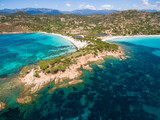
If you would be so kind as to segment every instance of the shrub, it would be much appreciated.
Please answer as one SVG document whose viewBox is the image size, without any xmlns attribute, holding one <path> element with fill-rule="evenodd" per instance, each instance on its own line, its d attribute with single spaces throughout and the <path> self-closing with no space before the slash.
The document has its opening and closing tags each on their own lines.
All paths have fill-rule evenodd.
<svg viewBox="0 0 160 120">
<path fill-rule="evenodd" d="M 99 55 L 98 54 L 95 50 L 94 55 L 95 56 Z"/>
<path fill-rule="evenodd" d="M 45 70 L 46 73 L 50 73 L 50 69 L 49 68 Z"/>
<path fill-rule="evenodd" d="M 67 58 L 61 62 L 65 63 L 63 64 L 70 64 L 71 63 L 71 59 L 69 58 Z"/>
<path fill-rule="evenodd" d="M 55 63 L 59 63 L 61 61 L 61 57 L 58 57 L 54 59 L 55 61 Z"/>
<path fill-rule="evenodd" d="M 66 66 L 59 66 L 58 69 L 59 71 L 63 71 L 63 73 L 66 69 Z"/>
<path fill-rule="evenodd" d="M 39 72 L 37 71 L 35 71 L 34 77 L 36 77 L 40 78 Z"/>
<path fill-rule="evenodd" d="M 21 72 L 26 73 L 28 72 L 29 68 L 29 66 L 26 66 L 22 68 Z"/>
<path fill-rule="evenodd" d="M 30 66 L 27 66 L 23 67 L 20 73 L 20 76 L 23 76 L 28 73 L 29 67 Z"/>
<path fill-rule="evenodd" d="M 65 58 L 63 57 L 65 56 L 60 56 L 61 59 Z"/>
<path fill-rule="evenodd" d="M 52 67 L 51 70 L 52 73 L 57 73 L 58 71 L 58 67 Z"/>
<path fill-rule="evenodd" d="M 49 64 L 52 65 L 54 65 L 56 62 L 54 58 L 53 60 L 49 60 Z"/>
<path fill-rule="evenodd" d="M 45 63 L 47 61 L 40 61 L 38 64 L 40 65 Z"/>
<path fill-rule="evenodd" d="M 42 70 L 44 70 L 48 68 L 49 66 L 48 62 L 46 61 L 40 61 L 38 64 Z"/>
<path fill-rule="evenodd" d="M 74 64 L 78 63 L 77 62 L 74 58 L 73 63 Z"/>
<path fill-rule="evenodd" d="M 34 70 L 36 70 L 38 67 L 39 66 L 34 66 Z"/>
</svg>

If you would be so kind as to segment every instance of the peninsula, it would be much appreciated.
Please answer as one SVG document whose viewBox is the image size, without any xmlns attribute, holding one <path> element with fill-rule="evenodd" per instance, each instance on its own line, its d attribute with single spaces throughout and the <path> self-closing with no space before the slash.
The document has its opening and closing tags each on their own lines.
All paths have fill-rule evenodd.
<svg viewBox="0 0 160 120">
<path fill-rule="evenodd" d="M 17 103 L 22 104 L 29 103 L 36 98 L 37 94 L 36 93 L 42 89 L 50 83 L 54 83 L 53 87 L 47 92 L 52 93 L 56 89 L 83 82 L 80 78 L 82 74 L 81 69 L 92 70 L 88 63 L 93 62 L 102 62 L 104 61 L 103 57 L 112 56 L 121 59 L 125 59 L 127 58 L 124 53 L 122 48 L 115 44 L 111 44 L 104 41 L 99 38 L 108 39 L 108 36 L 121 36 L 144 35 L 160 35 L 159 12 L 153 13 L 134 10 L 129 10 L 127 11 L 123 11 L 117 12 L 107 15 L 91 15 L 87 16 L 71 15 L 35 15 L 25 14 L 25 12 L 22 14 L 0 15 L 0 33 L 4 34 L 9 33 L 25 33 L 40 32 L 43 34 L 49 33 L 63 37 L 68 40 L 76 46 L 77 51 L 69 55 L 65 56 L 61 56 L 54 59 L 44 61 L 40 61 L 37 65 L 26 66 L 21 70 L 19 79 L 22 83 L 24 87 L 21 92 L 17 99 Z M 104 66 L 98 66 L 102 68 Z"/>
<path fill-rule="evenodd" d="M 47 92 L 52 93 L 55 89 L 59 88 L 68 87 L 66 86 L 72 85 L 83 82 L 83 81 L 79 79 L 82 73 L 80 69 L 92 70 L 92 68 L 87 64 L 89 63 L 98 62 L 102 62 L 104 61 L 103 57 L 110 56 L 123 59 L 125 58 L 124 55 L 123 49 L 114 44 L 110 44 L 106 42 L 101 41 L 101 39 L 89 38 L 91 40 L 87 41 L 85 41 L 86 38 L 83 39 L 83 41 L 77 40 L 72 39 L 74 38 L 69 37 L 71 41 L 78 49 L 77 51 L 73 53 L 68 56 L 61 56 L 56 58 L 52 60 L 45 61 L 41 61 L 35 66 L 31 68 L 29 66 L 25 66 L 20 73 L 20 80 L 23 84 L 24 86 L 18 98 L 17 97 L 17 102 L 21 104 L 25 104 L 30 102 L 35 98 L 34 94 L 39 91 L 43 88 L 50 83 L 54 82 L 54 83 L 53 87 Z M 67 39 L 68 37 L 65 37 Z"/>
</svg>

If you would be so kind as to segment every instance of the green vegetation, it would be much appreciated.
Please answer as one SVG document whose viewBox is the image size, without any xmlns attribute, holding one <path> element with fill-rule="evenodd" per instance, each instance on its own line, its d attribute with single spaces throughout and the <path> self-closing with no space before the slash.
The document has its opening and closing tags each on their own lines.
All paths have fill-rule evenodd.
<svg viewBox="0 0 160 120">
<path fill-rule="evenodd" d="M 66 70 L 66 66 L 58 66 L 58 70 L 64 72 Z"/>
<path fill-rule="evenodd" d="M 70 58 L 66 58 L 61 62 L 65 65 L 69 65 L 71 63 L 71 59 Z"/>
<path fill-rule="evenodd" d="M 39 66 L 34 66 L 34 70 L 36 70 L 38 67 Z"/>
<path fill-rule="evenodd" d="M 51 69 L 52 73 L 57 73 L 58 71 L 58 67 L 52 67 Z"/>
<path fill-rule="evenodd" d="M 56 63 L 54 58 L 53 60 L 49 60 L 49 64 L 52 65 L 54 65 Z"/>
<path fill-rule="evenodd" d="M 40 61 L 38 64 L 42 70 L 46 70 L 49 66 L 48 62 L 44 61 Z"/>
<path fill-rule="evenodd" d="M 116 35 L 132 35 L 153 34 L 160 34 L 160 23 L 159 25 L 160 18 L 159 16 L 160 12 L 150 13 L 152 12 L 142 12 L 134 10 L 128 10 L 130 11 L 125 11 L 117 12 L 107 15 L 91 15 L 87 16 L 69 15 L 30 15 L 23 12 L 18 12 L 12 15 L 1 16 L 0 19 L 0 31 L 3 32 L 10 32 L 14 31 L 15 32 L 44 31 L 49 33 L 53 32 L 54 33 L 58 33 L 75 37 L 75 35 L 82 35 L 87 36 L 96 37 L 100 36 L 97 34 Z"/>
<path fill-rule="evenodd" d="M 45 73 L 50 73 L 50 69 L 49 68 L 45 70 Z"/>
<path fill-rule="evenodd" d="M 116 51 L 118 50 L 118 46 L 116 44 L 112 44 L 105 42 L 100 39 L 98 39 L 95 37 L 90 37 L 88 36 L 81 39 L 83 42 L 84 40 L 88 42 L 89 45 L 86 47 L 80 49 L 73 53 L 68 56 L 63 56 L 57 57 L 54 59 L 53 59 L 46 61 L 41 61 L 35 66 L 34 67 L 35 72 L 34 77 L 40 77 L 39 74 L 40 71 L 45 73 L 46 74 L 54 74 L 60 71 L 64 72 L 70 65 L 75 64 L 77 63 L 77 59 L 82 56 L 84 56 L 88 54 L 94 54 L 92 55 L 97 56 L 99 52 L 108 51 Z M 22 72 L 24 76 L 27 72 L 28 72 L 29 68 L 28 66 L 27 66 L 23 68 L 21 74 Z"/>
<path fill-rule="evenodd" d="M 39 72 L 37 71 L 35 71 L 34 77 L 36 77 L 40 78 Z"/>
<path fill-rule="evenodd" d="M 23 76 L 27 74 L 29 70 L 29 66 L 24 66 L 26 67 L 23 67 L 20 73 L 20 76 Z"/>
<path fill-rule="evenodd" d="M 92 54 L 95 56 L 97 56 L 99 52 L 108 51 L 118 51 L 118 45 L 108 43 L 96 38 L 100 36 L 97 34 L 113 35 L 111 36 L 120 35 L 131 35 L 156 34 L 160 34 L 160 23 L 159 25 L 160 18 L 159 16 L 160 12 L 153 13 L 136 11 L 137 10 L 130 10 L 128 11 L 123 11 L 114 13 L 107 15 L 91 15 L 87 16 L 69 15 L 31 15 L 21 12 L 17 14 L 2 16 L 0 18 L 0 32 L 37 32 L 42 31 L 50 33 L 57 33 L 65 35 L 70 36 L 81 41 L 86 41 L 88 44 L 88 46 L 80 49 L 68 56 L 64 56 L 58 57 L 52 60 L 44 61 L 40 61 L 34 68 L 37 72 L 33 75 L 36 77 L 40 77 L 38 71 L 41 71 L 47 74 L 51 74 L 56 73 L 59 71 L 64 71 L 71 65 L 77 63 L 77 58 L 84 56 L 88 54 Z M 29 71 L 29 67 L 27 66 L 22 69 L 20 75 L 22 76 L 26 75 Z M 84 38 L 76 38 L 75 35 L 80 35 Z"/>
</svg>

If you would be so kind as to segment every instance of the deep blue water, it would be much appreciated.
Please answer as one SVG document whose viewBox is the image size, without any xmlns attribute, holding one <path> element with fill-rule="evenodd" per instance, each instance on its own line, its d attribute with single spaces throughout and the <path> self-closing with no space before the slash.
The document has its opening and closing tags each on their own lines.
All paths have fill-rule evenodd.
<svg viewBox="0 0 160 120">
<path fill-rule="evenodd" d="M 36 63 L 40 60 L 45 60 L 54 58 L 57 56 L 63 55 L 67 53 L 71 53 L 71 52 L 75 51 L 75 48 L 71 43 L 64 39 L 60 37 L 49 34 L 34 33 L 32 34 L 20 34 L 0 35 L 0 78 L 8 77 L 8 76 L 13 74 L 19 71 L 23 66 L 31 64 Z"/>
<path fill-rule="evenodd" d="M 63 88 L 55 90 L 51 95 L 48 92 L 52 86 L 51 84 L 42 91 L 37 94 L 41 96 L 35 101 L 30 104 L 24 105 L 16 105 L 7 110 L 3 111 L 0 115 L 0 119 L 7 120 L 160 120 L 160 57 L 156 54 L 155 56 L 154 52 L 158 50 L 157 46 L 160 46 L 159 42 L 160 38 L 150 38 L 143 38 L 145 44 L 146 45 L 142 44 L 142 38 L 138 38 L 127 41 L 126 38 L 122 40 L 113 40 L 112 42 L 116 43 L 123 47 L 126 54 L 131 57 L 125 60 L 121 60 L 111 57 L 105 58 L 105 62 L 101 64 L 104 68 L 100 68 L 95 64 L 89 64 L 93 69 L 92 73 L 86 70 L 82 70 L 83 74 L 80 79 L 84 80 L 84 82 L 76 85 L 71 86 L 67 88 Z M 155 47 L 150 45 L 153 41 L 156 42 Z"/>
</svg>

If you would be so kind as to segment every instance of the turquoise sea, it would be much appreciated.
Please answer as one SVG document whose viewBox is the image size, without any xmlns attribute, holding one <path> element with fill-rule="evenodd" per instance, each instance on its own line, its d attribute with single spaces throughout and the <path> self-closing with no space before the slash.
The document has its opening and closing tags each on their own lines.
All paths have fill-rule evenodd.
<svg viewBox="0 0 160 120">
<path fill-rule="evenodd" d="M 159 41 L 160 37 L 156 36 L 158 37 L 135 37 L 137 36 L 134 37 L 120 38 L 113 40 L 112 42 L 116 41 L 117 43 L 117 41 L 122 43 L 123 42 L 132 43 L 130 44 L 140 45 L 153 48 L 156 48 L 155 51 L 153 51 L 154 54 L 160 56 L 160 39 Z"/>
<path fill-rule="evenodd" d="M 9 76 L 10 75 L 17 73 L 23 66 L 36 63 L 41 60 L 53 59 L 54 58 L 58 56 L 67 54 L 75 51 L 76 50 L 74 46 L 71 43 L 64 39 L 60 37 L 51 35 L 52 34 L 33 33 L 31 34 L 8 34 L 0 35 L 0 78 L 4 78 Z"/>
<path fill-rule="evenodd" d="M 15 99 L 18 95 L 21 88 L 17 89 L 17 87 L 11 89 L 12 97 L 6 96 L 7 97 L 1 96 L 2 101 L 7 101 L 8 103 L 7 109 L 0 113 L 0 120 L 160 120 L 160 56 L 159 52 L 160 48 L 160 37 L 132 37 L 130 38 L 116 39 L 107 42 L 115 43 L 123 47 L 126 54 L 131 57 L 125 60 L 121 60 L 111 57 L 105 58 L 105 62 L 100 65 L 104 65 L 104 69 L 100 68 L 95 64 L 89 64 L 94 70 L 91 72 L 81 69 L 84 72 L 80 79 L 84 80 L 82 83 L 65 88 L 57 89 L 51 94 L 48 93 L 53 84 L 48 85 L 47 87 L 38 93 L 40 97 L 32 103 L 24 105 L 20 105 L 15 103 Z"/>
</svg>

